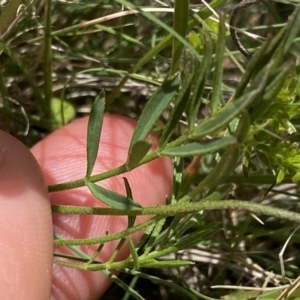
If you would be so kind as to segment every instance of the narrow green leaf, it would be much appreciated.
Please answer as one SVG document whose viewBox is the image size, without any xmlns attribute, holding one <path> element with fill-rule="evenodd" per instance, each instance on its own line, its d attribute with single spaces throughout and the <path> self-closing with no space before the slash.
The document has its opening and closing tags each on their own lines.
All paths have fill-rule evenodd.
<svg viewBox="0 0 300 300">
<path fill-rule="evenodd" d="M 173 196 L 171 200 L 171 204 L 172 204 L 178 199 L 180 199 L 179 194 L 181 189 L 183 177 L 184 164 L 184 160 L 183 158 L 175 157 L 174 160 L 173 180 Z"/>
<path fill-rule="evenodd" d="M 295 183 L 299 184 L 300 182 L 300 174 L 298 171 L 292 178 L 292 182 Z"/>
<path fill-rule="evenodd" d="M 260 162 L 266 166 L 267 167 L 271 169 L 274 173 L 275 175 L 275 170 L 273 170 L 271 163 L 268 157 L 265 153 L 264 151 L 260 151 L 256 150 L 257 157 L 259 158 Z"/>
<path fill-rule="evenodd" d="M 207 77 L 211 69 L 212 55 L 212 42 L 210 37 L 207 33 L 203 32 L 204 46 L 203 59 L 199 68 L 200 70 L 199 74 L 196 78 L 195 82 L 195 86 L 193 92 L 193 96 L 189 105 L 188 114 L 188 118 L 189 128 L 190 132 L 194 127 L 198 118 L 199 108 L 202 101 L 201 97 L 204 89 Z"/>
<path fill-rule="evenodd" d="M 139 251 L 139 249 L 144 249 L 145 244 L 148 243 L 149 238 L 151 235 L 154 227 L 156 227 L 156 224 L 152 224 L 152 225 L 147 226 L 143 232 L 143 234 L 138 243 L 136 246 L 137 251 Z"/>
<path fill-rule="evenodd" d="M 242 291 L 238 291 L 232 292 L 224 297 L 226 297 L 226 300 L 238 300 L 245 299 L 243 300 L 258 299 L 264 300 L 277 299 L 280 295 L 281 291 L 276 291 L 276 290 L 269 292 L 268 290 L 268 292 L 254 291 L 248 291 L 240 290 Z"/>
<path fill-rule="evenodd" d="M 250 151 L 246 150 L 245 150 L 243 154 L 242 165 L 243 176 L 246 178 L 249 178 L 249 175 L 250 165 L 252 165 L 252 162 L 250 162 Z"/>
<path fill-rule="evenodd" d="M 160 260 L 160 261 L 152 259 L 147 259 L 149 260 L 142 260 L 141 263 L 141 267 L 146 268 L 177 268 L 183 266 L 187 266 L 194 265 L 195 263 L 191 261 L 183 260 Z"/>
<path fill-rule="evenodd" d="M 125 293 L 128 293 L 133 299 L 140 300 L 146 300 L 140 294 L 121 280 L 120 278 L 109 271 L 107 270 L 101 270 L 101 274 L 102 273 L 106 276 L 113 282 L 117 285 L 122 289 L 123 289 Z"/>
<path fill-rule="evenodd" d="M 95 260 L 96 260 L 99 255 L 99 254 L 103 248 L 104 244 L 100 244 L 96 250 L 90 258 L 86 263 L 88 265 L 89 265 L 93 264 Z"/>
<path fill-rule="evenodd" d="M 227 147 L 222 156 L 220 160 L 217 164 L 212 170 L 205 178 L 196 188 L 193 192 L 196 192 L 198 189 L 198 192 L 202 191 L 204 188 L 211 189 L 226 181 L 227 179 L 232 173 L 235 169 L 239 158 L 240 151 L 240 147 L 238 142 Z M 249 128 L 250 123 L 246 119 L 246 121 L 240 119 L 237 129 L 235 133 L 237 136 L 243 138 Z"/>
<path fill-rule="evenodd" d="M 176 292 L 176 296 L 177 295 L 181 296 L 181 299 L 198 300 L 201 298 L 195 296 L 195 294 L 185 288 L 178 285 L 174 283 L 169 280 L 165 280 L 155 276 L 151 275 L 148 274 L 150 273 L 142 273 L 138 271 L 134 271 L 129 269 L 124 269 L 126 270 L 122 270 L 122 272 L 143 278 L 144 278 L 158 285 L 166 286 L 170 288 L 171 290 Z"/>
<path fill-rule="evenodd" d="M 185 235 L 195 231 L 195 229 L 199 228 L 199 222 L 201 227 L 204 224 L 202 223 L 203 217 L 203 211 L 199 211 L 199 212 L 191 214 L 190 215 L 185 217 L 184 221 L 180 222 L 176 228 L 176 229 L 174 232 L 174 241 L 178 241 L 182 239 Z"/>
<path fill-rule="evenodd" d="M 141 208 L 140 204 L 134 202 L 132 199 L 112 191 L 106 189 L 97 185 L 96 184 L 91 182 L 87 182 L 86 184 L 89 189 L 94 196 L 99 200 L 104 203 L 113 208 L 121 210 L 137 210 L 141 209 Z"/>
<path fill-rule="evenodd" d="M 131 145 L 135 144 L 137 141 L 144 140 L 147 136 L 155 123 L 159 117 L 169 104 L 177 92 L 179 88 L 180 80 L 180 75 L 178 72 L 175 76 L 165 81 L 157 90 L 153 95 L 146 105 L 140 117 L 136 128 L 132 138 Z"/>
<path fill-rule="evenodd" d="M 173 27 L 176 32 L 181 36 L 185 38 L 187 30 L 189 14 L 189 0 L 175 0 L 174 8 Z M 177 38 L 173 37 L 172 60 L 171 66 L 170 73 L 171 76 L 175 74 L 178 68 L 178 67 L 183 49 L 184 49 L 184 45 Z"/>
<path fill-rule="evenodd" d="M 133 243 L 130 237 L 126 237 L 127 244 L 128 244 L 132 260 L 133 260 L 133 264 L 134 264 L 133 270 L 137 271 L 138 270 L 140 269 L 139 259 L 137 251 L 134 244 Z"/>
<path fill-rule="evenodd" d="M 180 74 L 178 73 L 173 77 L 165 81 L 157 90 L 150 99 L 146 105 L 139 119 L 131 141 L 127 162 L 128 166 L 132 167 L 138 163 L 142 157 L 133 157 L 136 155 L 134 147 L 139 141 L 144 141 L 150 132 L 153 126 L 158 119 L 162 113 L 167 107 L 177 92 L 179 88 L 180 80 Z M 142 146 L 142 147 L 145 152 L 146 147 Z"/>
<path fill-rule="evenodd" d="M 244 75 L 243 75 L 235 93 L 235 97 L 240 97 L 244 92 L 251 79 L 255 77 L 259 72 L 265 68 L 267 64 L 269 64 L 273 55 L 280 45 L 284 38 L 286 33 L 286 27 L 283 27 L 271 41 L 266 41 L 263 45 L 254 55 L 247 66 Z M 273 62 L 274 68 L 275 66 Z"/>
<path fill-rule="evenodd" d="M 236 143 L 236 139 L 233 137 L 220 137 L 222 138 L 217 138 L 215 139 L 198 142 L 187 144 L 182 146 L 169 149 L 166 149 L 161 152 L 162 155 L 175 156 L 183 157 L 187 156 L 202 155 L 215 152 L 220 149 L 224 148 L 235 143 Z"/>
<path fill-rule="evenodd" d="M 254 72 L 258 70 L 261 63 L 260 61 L 261 57 L 267 49 L 268 47 L 268 43 L 265 43 L 260 47 L 258 51 L 256 51 L 253 57 L 248 64 L 244 74 L 243 75 L 235 91 L 235 93 L 234 97 L 237 98 L 241 97 L 245 92 L 245 90 L 249 84 L 253 75 Z M 263 64 L 265 66 L 267 62 Z"/>
<path fill-rule="evenodd" d="M 254 71 L 253 69 L 254 74 L 255 74 L 264 68 L 270 61 L 276 51 L 282 46 L 282 42 L 285 36 L 286 32 L 286 27 L 283 27 L 278 33 L 271 41 L 266 41 L 267 48 L 261 50 L 264 50 L 258 54 L 260 54 L 258 58 L 257 64 L 253 65 Z M 282 56 L 281 59 L 282 61 Z"/>
<path fill-rule="evenodd" d="M 138 141 L 132 146 L 131 153 L 130 157 L 128 157 L 127 165 L 130 169 L 137 165 L 141 160 L 147 153 L 151 147 L 151 144 L 144 140 L 140 140 L 142 141 Z"/>
<path fill-rule="evenodd" d="M 129 198 L 133 199 L 131 188 L 128 181 L 126 177 L 123 177 L 124 182 L 126 191 L 126 196 Z"/>
<path fill-rule="evenodd" d="M 247 89 L 245 90 L 243 94 L 244 94 L 250 91 L 259 90 L 262 92 L 265 90 L 269 83 L 275 76 L 275 72 L 276 68 L 273 60 L 270 60 L 265 66 L 265 67 L 255 74 L 255 75 L 252 79 L 251 83 Z M 237 100 L 234 99 L 237 99 L 237 95 L 235 94 L 233 98 L 233 102 Z"/>
<path fill-rule="evenodd" d="M 195 128 L 194 132 L 191 134 L 191 138 L 198 138 L 208 134 L 216 131 L 226 125 L 232 120 L 236 117 L 254 101 L 255 101 L 258 96 L 260 92 L 259 90 L 255 90 L 244 95 L 235 101 L 228 104 L 223 108 L 214 116 L 202 122 L 199 126 Z"/>
<path fill-rule="evenodd" d="M 186 63 L 185 71 L 183 75 L 184 80 L 182 84 L 181 88 L 176 99 L 174 108 L 172 110 L 167 123 L 164 127 L 160 140 L 160 147 L 163 148 L 168 141 L 171 136 L 174 129 L 176 129 L 189 101 L 191 91 L 191 87 L 193 80 L 194 82 L 195 74 L 199 62 L 194 60 L 190 60 L 192 61 Z"/>
<path fill-rule="evenodd" d="M 118 243 L 118 244 L 114 250 L 111 256 L 108 260 L 107 262 L 109 263 L 113 263 L 115 261 L 118 254 L 123 245 L 125 244 L 126 240 L 125 238 L 121 238 Z"/>
<path fill-rule="evenodd" d="M 92 106 L 88 124 L 87 141 L 87 167 L 86 178 L 89 178 L 92 172 L 94 165 L 96 161 L 99 145 L 102 126 L 104 114 L 105 102 L 105 94 L 102 90 L 96 98 Z"/>
<path fill-rule="evenodd" d="M 286 65 L 281 67 L 281 72 L 279 69 L 277 75 L 269 85 L 268 85 L 263 94 L 261 101 L 256 104 L 251 110 L 250 115 L 252 122 L 259 119 L 276 99 L 276 97 L 280 91 L 286 81 L 287 76 L 290 72 L 290 66 Z"/>
<path fill-rule="evenodd" d="M 160 220 L 155 224 L 155 226 L 151 234 L 148 239 L 147 243 L 144 247 L 143 257 L 147 257 L 147 256 L 155 247 L 156 242 L 157 242 L 165 224 L 166 220 L 165 218 Z"/>
<path fill-rule="evenodd" d="M 213 223 L 205 226 L 205 230 L 203 227 L 179 239 L 178 240 L 175 244 L 175 245 L 178 250 L 185 249 L 192 247 L 197 244 L 220 232 L 221 228 L 220 223 L 215 222 Z"/>
<path fill-rule="evenodd" d="M 271 82 L 269 83 L 264 92 L 262 97 L 263 101 L 269 101 L 273 100 L 274 101 L 276 97 L 280 92 L 283 87 L 283 85 L 287 83 L 287 78 L 291 78 L 292 70 L 294 63 L 294 62 L 290 63 L 284 64 L 279 67 L 275 72 L 276 76 L 273 77 Z"/>
<path fill-rule="evenodd" d="M 285 53 L 289 50 L 290 46 L 295 38 L 299 31 L 300 15 L 300 4 L 296 8 L 289 21 L 276 35 L 271 41 L 266 41 L 264 45 L 256 52 L 253 58 L 248 65 L 245 73 L 239 85 L 236 90 L 236 96 L 238 97 L 243 94 L 244 90 L 250 81 L 251 77 L 253 77 L 268 64 L 273 57 L 273 66 L 280 66 Z"/>
<path fill-rule="evenodd" d="M 286 39 L 284 45 L 284 52 L 285 54 L 290 50 L 291 46 L 294 42 L 295 38 L 297 38 L 299 34 L 300 22 L 300 4 L 298 3 L 287 25 L 288 33 L 287 31 Z"/>
<path fill-rule="evenodd" d="M 279 184 L 284 180 L 286 171 L 285 168 L 281 167 L 277 175 L 277 178 L 276 183 Z"/>
<path fill-rule="evenodd" d="M 247 137 L 251 123 L 251 121 L 250 117 L 247 112 L 242 112 L 242 114 L 239 120 L 238 121 L 238 125 L 234 135 L 238 142 L 243 143 Z"/>
<path fill-rule="evenodd" d="M 219 21 L 219 26 L 218 37 L 216 45 L 216 54 L 214 68 L 214 76 L 212 85 L 213 87 L 212 97 L 211 100 L 210 105 L 212 116 L 216 113 L 221 97 L 222 89 L 223 67 L 223 59 L 225 48 L 226 37 L 225 36 L 226 30 L 224 16 L 221 15 Z"/>
<path fill-rule="evenodd" d="M 135 44 L 145 49 L 148 49 L 142 42 L 122 32 L 118 31 L 114 29 L 110 26 L 106 26 L 98 24 L 94 26 L 96 28 L 115 36 L 118 38 L 122 39 L 124 41 Z"/>
<path fill-rule="evenodd" d="M 126 177 L 123 177 L 124 182 L 126 191 L 126 197 L 132 199 L 133 199 L 132 192 L 128 181 Z M 136 219 L 136 216 L 128 216 L 128 224 L 127 228 L 129 228 L 133 227 Z"/>
<path fill-rule="evenodd" d="M 235 169 L 236 168 L 239 157 L 240 150 L 238 144 L 233 144 L 225 150 L 219 162 L 207 176 L 198 186 L 199 191 L 203 190 L 204 188 L 211 189 L 212 189 L 225 182 Z"/>
</svg>

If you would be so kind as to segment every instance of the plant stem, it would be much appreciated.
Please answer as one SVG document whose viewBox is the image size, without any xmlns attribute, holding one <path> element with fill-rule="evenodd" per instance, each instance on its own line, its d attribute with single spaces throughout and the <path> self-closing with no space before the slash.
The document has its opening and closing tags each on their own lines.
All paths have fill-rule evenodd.
<svg viewBox="0 0 300 300">
<path fill-rule="evenodd" d="M 287 211 L 282 209 L 245 201 L 239 200 L 230 200 L 208 201 L 203 200 L 199 202 L 169 205 L 165 205 L 153 207 L 146 207 L 140 210 L 119 210 L 108 208 L 89 207 L 69 206 L 52 206 L 53 213 L 75 214 L 96 215 L 124 215 L 128 216 L 147 215 L 154 215 L 156 216 L 143 223 L 120 232 L 101 237 L 86 239 L 60 240 L 54 240 L 54 246 L 71 245 L 88 245 L 105 243 L 114 240 L 118 240 L 158 222 L 161 219 L 168 216 L 172 216 L 197 212 L 203 210 L 218 210 L 222 209 L 245 210 L 256 213 L 264 214 L 278 218 L 300 223 L 300 215 L 299 213 Z"/>
</svg>

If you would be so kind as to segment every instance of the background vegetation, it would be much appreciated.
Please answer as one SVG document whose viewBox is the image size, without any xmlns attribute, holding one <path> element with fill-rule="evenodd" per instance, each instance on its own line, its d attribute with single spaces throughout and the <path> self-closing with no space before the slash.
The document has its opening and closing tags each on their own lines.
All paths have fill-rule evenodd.
<svg viewBox="0 0 300 300">
<path fill-rule="evenodd" d="M 133 136 L 126 164 L 106 173 L 90 176 L 98 149 L 93 135 L 88 138 L 88 168 L 86 177 L 74 182 L 49 187 L 50 191 L 85 185 L 112 209 L 92 211 L 96 214 L 128 214 L 128 229 L 112 238 L 120 239 L 120 246 L 125 240 L 130 244 L 129 233 L 141 228 L 146 232 L 137 247 L 132 246 L 130 258 L 122 262 L 97 262 L 74 249 L 74 257 L 80 258 L 81 264 L 70 262 L 66 266 L 103 271 L 116 282 L 103 299 L 221 299 L 299 299 L 299 269 L 299 205 L 300 157 L 298 128 L 300 123 L 299 96 L 299 44 L 300 6 L 296 0 L 260 1 L 236 12 L 234 25 L 241 42 L 254 55 L 249 59 L 242 55 L 231 38 L 228 25 L 235 7 L 241 1 L 219 0 L 208 1 L 168 0 L 111 1 L 107 0 L 30 0 L 1 1 L 0 32 L 1 36 L 0 83 L 1 102 L 0 111 L 0 127 L 14 135 L 30 146 L 47 134 L 73 119 L 90 113 L 93 102 L 90 132 L 99 137 L 104 110 L 125 115 L 140 120 Z M 124 172 L 163 155 L 174 157 L 174 194 L 165 206 L 149 209 L 140 207 L 132 200 L 128 183 L 126 198 L 99 188 L 93 183 Z M 147 154 L 148 144 L 145 140 L 150 129 L 161 137 L 159 148 L 153 154 Z M 138 227 L 134 225 L 134 215 L 150 212 L 155 217 Z M 55 244 L 66 245 L 75 249 L 78 241 L 72 243 L 56 238 Z M 122 274 L 119 280 L 104 270 L 118 268 Z M 94 243 L 101 245 L 108 240 L 100 236 Z M 55 212 L 66 212 L 66 207 L 52 207 Z M 112 199 L 125 203 L 126 207 L 116 206 Z M 75 208 L 68 213 L 87 213 Z M 65 264 L 58 256 L 54 262 Z"/>
</svg>

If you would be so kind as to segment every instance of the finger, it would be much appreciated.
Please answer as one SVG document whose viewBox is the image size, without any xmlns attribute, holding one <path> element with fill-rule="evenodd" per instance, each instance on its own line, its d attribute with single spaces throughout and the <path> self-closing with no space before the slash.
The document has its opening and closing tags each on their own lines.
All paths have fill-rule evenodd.
<svg viewBox="0 0 300 300">
<path fill-rule="evenodd" d="M 53 230 L 51 216 L 51 209 L 46 187 L 41 170 L 33 156 L 23 144 L 5 132 L 0 131 L 0 195 L 1 209 L 0 228 L 1 232 L 0 245 L 0 299 L 25 299 L 32 300 L 49 299 L 50 295 L 52 268 L 53 246 Z"/>
<path fill-rule="evenodd" d="M 84 178 L 86 170 L 86 144 L 87 118 L 82 118 L 66 126 L 52 134 L 32 149 L 34 154 L 41 165 L 46 177 L 47 184 L 54 184 Z M 172 162 L 167 158 L 160 158 L 127 173 L 99 182 L 101 186 L 120 193 L 125 194 L 125 189 L 122 177 L 126 176 L 131 187 L 134 200 L 145 206 L 152 206 L 162 204 L 171 191 L 172 179 Z M 104 120 L 98 157 L 94 170 L 94 175 L 122 165 L 126 161 L 129 144 L 135 127 L 135 122 L 127 118 L 111 115 L 106 115 Z M 101 272 L 94 273 L 54 266 L 52 297 L 56 299 L 98 299 L 107 288 L 110 282 Z M 87 216 L 54 214 L 53 220 L 56 233 L 67 239 L 99 237 L 126 229 L 127 225 L 127 217 L 113 216 Z M 93 197 L 85 187 L 52 193 L 50 197 L 53 204 L 78 205 L 104 207 L 102 203 Z M 108 260 L 119 241 L 115 241 L 105 245 L 97 259 L 104 262 Z M 91 256 L 98 245 L 78 248 Z M 124 246 L 119 254 L 118 259 L 125 259 L 128 255 L 128 247 Z M 139 232 L 131 237 L 136 244 L 143 232 Z M 70 250 L 60 247 L 56 251 L 74 255 Z M 157 147 L 157 138 L 151 135 L 153 147 Z M 139 223 L 148 218 L 140 215 L 135 223 Z"/>
</svg>

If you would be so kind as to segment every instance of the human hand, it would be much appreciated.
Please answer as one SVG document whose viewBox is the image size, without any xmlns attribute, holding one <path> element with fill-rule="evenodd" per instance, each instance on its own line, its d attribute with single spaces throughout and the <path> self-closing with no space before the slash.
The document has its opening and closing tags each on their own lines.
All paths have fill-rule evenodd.
<svg viewBox="0 0 300 300">
<path fill-rule="evenodd" d="M 127 217 L 113 216 L 91 216 L 54 214 L 51 220 L 51 210 L 46 189 L 40 169 L 26 147 L 6 133 L 0 132 L 0 186 L 1 215 L 0 224 L 1 231 L 0 264 L 0 299 L 13 299 L 38 300 L 51 298 L 56 300 L 65 299 L 71 300 L 80 299 L 98 299 L 103 294 L 110 284 L 110 280 L 100 272 L 92 272 L 55 266 L 52 271 L 53 243 L 53 225 L 55 233 L 67 239 L 97 237 L 110 233 L 121 231 L 127 227 Z M 32 152 L 41 166 L 48 185 L 79 179 L 85 177 L 86 165 L 86 136 L 87 118 L 82 118 L 60 129 L 49 136 L 32 148 Z M 154 206 L 164 203 L 167 195 L 171 193 L 172 177 L 172 162 L 167 158 L 160 158 L 125 174 L 102 181 L 101 186 L 125 195 L 125 189 L 122 177 L 126 177 L 130 183 L 134 200 L 144 206 Z M 128 148 L 135 124 L 133 120 L 118 116 L 106 115 L 104 120 L 98 157 L 93 174 L 97 174 L 123 164 L 126 160 Z M 51 204 L 57 204 L 105 207 L 100 201 L 94 198 L 86 187 L 52 193 L 50 193 Z M 110 257 L 118 242 L 106 244 L 97 259 L 104 262 Z M 90 256 L 98 246 L 97 245 L 79 247 Z M 124 259 L 129 255 L 128 247 L 123 247 L 120 251 L 118 259 Z M 59 247 L 54 252 L 72 254 L 66 247 Z M 130 236 L 135 243 L 139 240 L 142 232 Z M 144 221 L 148 216 L 138 216 L 136 223 Z M 151 139 L 155 148 L 157 140 L 152 134 Z"/>
</svg>

